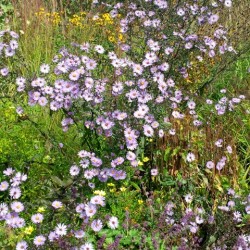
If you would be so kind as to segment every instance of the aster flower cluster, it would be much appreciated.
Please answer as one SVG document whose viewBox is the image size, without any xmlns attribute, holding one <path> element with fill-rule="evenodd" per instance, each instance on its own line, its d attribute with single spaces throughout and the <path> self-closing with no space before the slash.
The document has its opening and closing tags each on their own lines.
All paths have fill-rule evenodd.
<svg viewBox="0 0 250 250">
<path fill-rule="evenodd" d="M 3 171 L 3 175 L 9 180 L 2 181 L 0 184 L 0 192 L 8 192 L 11 199 L 11 203 L 9 204 L 5 203 L 1 203 L 0 206 L 0 221 L 5 221 L 6 225 L 7 225 L 11 228 L 23 228 L 25 225 L 25 221 L 19 214 L 23 212 L 25 208 L 23 203 L 17 200 L 21 197 L 22 193 L 20 186 L 21 184 L 27 180 L 27 175 L 20 172 L 15 171 L 13 168 L 7 168 L 7 169 Z"/>
<path fill-rule="evenodd" d="M 16 54 L 16 50 L 18 49 L 18 40 L 19 36 L 16 32 L 12 31 L 2 30 L 4 31 L 0 31 L 0 56 L 1 60 L 0 67 L 0 76 L 5 77 L 9 74 L 9 68 L 5 65 L 3 65 L 5 59 L 12 57 Z"/>
<path fill-rule="evenodd" d="M 71 166 L 70 171 L 71 176 L 76 176 L 80 174 L 80 166 L 83 170 L 83 176 L 86 180 L 91 181 L 94 177 L 98 177 L 99 181 L 104 182 L 106 182 L 110 176 L 116 180 L 122 180 L 126 178 L 126 171 L 122 170 L 115 169 L 116 166 L 120 165 L 124 162 L 124 158 L 120 157 L 117 158 L 111 161 L 111 166 L 110 168 L 104 167 L 106 168 L 102 168 L 103 163 L 101 159 L 97 157 L 96 157 L 95 153 L 92 153 L 85 150 L 82 150 L 78 152 L 78 156 L 80 157 L 79 167 L 76 165 Z"/>
<path fill-rule="evenodd" d="M 70 166 L 69 173 L 76 183 L 82 178 L 92 189 L 98 181 L 105 184 L 110 178 L 118 181 L 126 179 L 128 166 L 135 168 L 139 165 L 139 157 L 144 148 L 146 140 L 162 138 L 167 134 L 173 136 L 177 135 L 173 124 L 181 124 L 188 116 L 192 121 L 192 125 L 203 133 L 202 127 L 206 122 L 198 116 L 199 97 L 190 89 L 182 87 L 182 82 L 188 78 L 188 73 L 191 63 L 185 55 L 192 53 L 199 62 L 212 57 L 236 52 L 228 41 L 226 29 L 218 24 L 220 6 L 231 7 L 231 0 L 221 1 L 204 6 L 195 1 L 182 1 L 177 5 L 171 6 L 169 2 L 164 0 L 143 0 L 140 5 L 128 2 L 115 4 L 110 12 L 111 17 L 119 14 L 123 17 L 120 21 L 121 31 L 127 38 L 127 43 L 119 43 L 115 51 L 108 51 L 101 45 L 87 43 L 81 44 L 74 43 L 70 49 L 62 48 L 51 64 L 41 64 L 40 75 L 31 80 L 21 76 L 16 79 L 17 92 L 27 92 L 30 106 L 38 105 L 47 108 L 52 112 L 63 111 L 65 117 L 60 121 L 64 132 L 75 124 L 79 124 L 86 140 L 85 134 L 93 136 L 90 141 L 95 141 L 103 143 L 99 148 L 92 142 L 92 145 L 84 145 L 82 150 L 78 152 L 79 161 Z M 52 231 L 34 236 L 33 243 L 36 247 L 44 246 L 48 242 L 64 247 L 64 239 L 71 234 L 80 241 L 75 249 L 94 249 L 93 244 L 87 241 L 81 245 L 88 229 L 98 233 L 105 227 L 104 220 L 97 214 L 107 203 L 105 196 L 99 194 L 83 199 L 74 206 L 77 216 L 86 228 L 75 229 L 72 224 L 57 221 Z M 213 223 L 213 216 L 206 214 L 203 208 L 190 206 L 194 200 L 192 193 L 184 196 L 185 211 L 180 218 L 176 218 L 176 205 L 172 202 L 168 202 L 159 221 L 159 228 L 163 230 L 167 228 L 170 235 L 198 235 L 203 225 Z M 0 204 L 0 220 L 5 222 L 10 228 L 23 228 L 26 222 L 18 215 L 25 210 L 24 204 L 18 200 L 21 196 L 20 184 L 26 180 L 27 176 L 8 167 L 3 174 L 10 179 L 0 183 L 0 192 L 9 190 L 9 195 L 14 202 Z M 207 99 L 206 104 L 210 109 L 210 113 L 219 117 L 233 111 L 244 99 L 243 95 L 231 98 L 225 95 L 214 104 L 213 100 Z M 217 138 L 213 145 L 220 150 L 226 149 L 220 159 L 209 159 L 205 165 L 207 169 L 216 169 L 221 172 L 225 167 L 233 150 L 222 138 Z M 18 45 L 15 39 L 19 36 L 13 32 L 0 32 L 0 38 L 9 33 L 13 40 L 8 44 L 0 43 L 0 55 L 4 53 L 5 57 L 13 56 Z M 229 200 L 227 205 L 217 207 L 221 210 L 233 213 L 233 220 L 239 224 L 243 219 L 243 212 L 235 209 L 235 201 Z M 198 165 L 198 153 L 193 152 L 191 142 L 183 160 L 188 165 Z M 30 215 L 30 221 L 38 227 L 45 222 L 44 215 L 40 212 Z M 119 220 L 115 215 L 104 219 L 108 227 L 113 230 L 119 228 Z M 62 209 L 73 209 L 57 199 L 50 204 L 54 213 Z M 213 34 L 198 34 L 199 27 L 212 24 L 216 26 Z M 24 240 L 17 244 L 16 249 L 27 249 L 28 245 Z M 153 177 L 158 176 L 160 169 L 153 167 L 150 172 Z M 245 204 L 245 215 L 250 213 L 249 196 Z M 9 71 L 3 68 L 0 73 L 5 77 Z M 136 45 L 130 35 L 134 37 L 138 33 L 138 41 Z M 102 70 L 105 63 L 109 69 L 109 73 Z M 99 149 L 104 145 L 107 150 L 102 154 Z M 118 236 L 111 248 L 120 243 Z M 247 238 L 241 237 L 236 244 L 241 244 L 243 238 L 246 243 Z M 181 243 L 183 247 L 187 241 L 183 236 Z M 194 240 L 198 244 L 199 240 L 198 236 Z M 23 112 L 21 106 L 17 112 Z M 133 27 L 140 27 L 140 32 Z M 222 95 L 227 90 L 221 90 Z M 134 48 L 138 46 L 140 51 Z"/>
<path fill-rule="evenodd" d="M 24 203 L 20 201 L 22 192 L 21 193 L 20 185 L 27 180 L 27 175 L 18 172 L 12 168 L 8 168 L 3 171 L 3 175 L 9 179 L 0 183 L 0 191 L 5 192 L 9 191 L 9 195 L 12 200 L 8 203 L 0 203 L 0 221 L 4 221 L 7 226 L 13 229 L 24 228 L 27 222 L 21 215 L 21 214 L 25 216 L 26 211 Z M 97 212 L 98 206 L 105 207 L 105 197 L 102 195 L 93 195 L 89 202 L 78 204 L 75 209 L 80 218 L 84 219 L 84 223 L 89 223 L 89 227 L 95 232 L 100 231 L 104 226 L 103 221 L 99 219 L 91 219 Z M 41 234 L 34 237 L 33 244 L 37 247 L 44 246 L 48 240 L 51 243 L 60 244 L 60 240 L 71 231 L 74 235 L 76 239 L 82 239 L 85 235 L 85 231 L 81 230 L 70 229 L 71 226 L 63 223 L 58 223 L 55 228 L 46 234 Z M 31 215 L 30 220 L 32 223 L 38 226 L 44 224 L 44 215 L 38 212 Z M 107 219 L 107 226 L 111 229 L 115 229 L 119 227 L 118 217 L 112 216 Z M 60 200 L 54 200 L 51 204 L 51 209 L 58 210 L 62 209 L 64 205 Z M 17 243 L 16 248 L 17 250 L 22 249 L 28 249 L 28 243 L 23 240 Z M 85 244 L 81 245 L 79 249 L 95 249 L 91 243 L 87 242 Z"/>
</svg>

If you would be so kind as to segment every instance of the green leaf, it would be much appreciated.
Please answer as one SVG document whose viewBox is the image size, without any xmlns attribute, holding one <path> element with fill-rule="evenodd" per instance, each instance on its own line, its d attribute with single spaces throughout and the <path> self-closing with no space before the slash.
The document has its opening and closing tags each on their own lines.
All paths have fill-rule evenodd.
<svg viewBox="0 0 250 250">
<path fill-rule="evenodd" d="M 138 191 L 140 191 L 141 190 L 139 186 L 134 182 L 131 182 L 131 185 Z"/>
<path fill-rule="evenodd" d="M 52 182 L 58 186 L 63 187 L 64 185 L 64 183 L 59 177 L 55 176 L 51 176 L 51 178 Z"/>
<path fill-rule="evenodd" d="M 171 149 L 169 146 L 168 149 L 167 147 L 164 153 L 164 161 L 168 161 L 169 157 L 170 157 Z"/>
</svg>

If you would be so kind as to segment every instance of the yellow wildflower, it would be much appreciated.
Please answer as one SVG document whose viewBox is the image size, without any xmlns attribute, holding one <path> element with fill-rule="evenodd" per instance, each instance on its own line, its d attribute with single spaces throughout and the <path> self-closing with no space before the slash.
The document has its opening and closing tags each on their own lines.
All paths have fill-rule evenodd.
<svg viewBox="0 0 250 250">
<path fill-rule="evenodd" d="M 139 205 L 143 204 L 143 200 L 140 200 L 139 198 L 138 203 Z"/>
<path fill-rule="evenodd" d="M 114 188 L 112 189 L 108 190 L 112 193 L 116 192 L 116 188 Z"/>
<path fill-rule="evenodd" d="M 41 213 L 45 212 L 45 208 L 43 207 L 39 207 L 37 211 L 40 213 Z"/>
<path fill-rule="evenodd" d="M 116 185 L 112 183 L 109 183 L 106 185 L 111 187 Z"/>
<path fill-rule="evenodd" d="M 109 36 L 108 39 L 110 42 L 114 42 L 115 41 L 115 37 L 113 36 Z"/>
<path fill-rule="evenodd" d="M 24 233 L 29 235 L 34 231 L 34 227 L 30 226 L 29 226 L 25 228 L 24 229 Z"/>
<path fill-rule="evenodd" d="M 122 192 L 126 191 L 126 188 L 125 187 L 121 187 L 120 189 Z"/>
<path fill-rule="evenodd" d="M 105 196 L 106 194 L 106 192 L 102 190 L 95 190 L 94 193 L 95 194 L 102 196 Z"/>
<path fill-rule="evenodd" d="M 143 161 L 142 163 L 139 159 L 138 164 L 138 166 L 143 166 Z"/>
<path fill-rule="evenodd" d="M 143 162 L 148 162 L 150 159 L 148 157 L 144 157 L 143 160 Z"/>
</svg>

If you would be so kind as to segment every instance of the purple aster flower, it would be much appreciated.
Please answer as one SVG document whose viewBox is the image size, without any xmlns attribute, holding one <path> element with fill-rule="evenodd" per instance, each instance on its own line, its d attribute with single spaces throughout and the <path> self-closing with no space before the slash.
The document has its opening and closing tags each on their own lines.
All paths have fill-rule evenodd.
<svg viewBox="0 0 250 250">
<path fill-rule="evenodd" d="M 126 158 L 130 161 L 132 161 L 136 159 L 136 154 L 131 151 L 128 151 L 126 155 Z"/>
<path fill-rule="evenodd" d="M 46 240 L 46 238 L 42 235 L 38 235 L 40 236 L 36 236 L 33 241 L 33 243 L 36 244 L 34 245 L 38 247 L 44 245 Z"/>
<path fill-rule="evenodd" d="M 40 105 L 41 106 L 47 106 L 45 105 L 49 102 L 48 101 L 46 97 L 40 97 L 38 101 L 38 102 Z"/>
<path fill-rule="evenodd" d="M 211 169 L 215 167 L 215 165 L 213 161 L 209 161 L 206 163 L 206 167 L 209 169 Z"/>
<path fill-rule="evenodd" d="M 93 196 L 90 201 L 92 204 L 97 204 L 98 205 L 105 206 L 105 197 L 100 195 L 95 195 L 97 196 Z"/>
<path fill-rule="evenodd" d="M 102 164 L 102 160 L 99 158 L 93 156 L 93 157 L 90 158 L 91 164 L 96 167 L 100 167 Z"/>
<path fill-rule="evenodd" d="M 64 224 L 59 223 L 56 227 L 55 229 L 55 233 L 59 236 L 63 236 L 67 234 L 67 226 Z"/>
<path fill-rule="evenodd" d="M 85 236 L 85 232 L 82 230 L 78 230 L 74 232 L 74 234 L 75 238 L 80 239 L 84 237 Z"/>
<path fill-rule="evenodd" d="M 78 166 L 74 165 L 72 167 L 71 165 L 70 172 L 71 176 L 75 176 L 79 175 L 80 171 L 80 168 Z"/>
<path fill-rule="evenodd" d="M 56 209 L 62 208 L 63 205 L 62 202 L 56 200 L 52 202 L 52 206 Z"/>
<path fill-rule="evenodd" d="M 151 175 L 154 176 L 158 175 L 158 169 L 154 168 L 155 169 L 151 169 Z"/>
<path fill-rule="evenodd" d="M 28 247 L 28 245 L 26 241 L 22 241 L 18 242 L 16 246 L 16 250 L 26 250 Z"/>
<path fill-rule="evenodd" d="M 33 223 L 38 224 L 42 222 L 44 218 L 44 217 L 41 213 L 37 213 L 37 214 L 32 215 L 31 219 Z"/>
<path fill-rule="evenodd" d="M 69 74 L 69 79 L 73 81 L 77 81 L 79 79 L 80 75 L 79 71 L 76 70 L 72 72 Z"/>
<path fill-rule="evenodd" d="M 13 50 L 9 45 L 6 49 L 5 47 L 5 56 L 7 57 L 11 57 L 15 55 L 15 50 Z"/>
<path fill-rule="evenodd" d="M 86 63 L 86 69 L 89 70 L 94 70 L 95 69 L 97 65 L 96 61 L 92 59 L 88 59 Z"/>
<path fill-rule="evenodd" d="M 11 209 L 16 212 L 18 213 L 23 211 L 24 210 L 24 206 L 21 202 L 15 201 L 11 203 Z"/>
<path fill-rule="evenodd" d="M 60 238 L 59 237 L 54 231 L 51 231 L 48 236 L 49 241 L 52 242 Z"/>
<path fill-rule="evenodd" d="M 89 204 L 85 205 L 85 211 L 87 216 L 90 217 L 94 216 L 97 211 L 97 209 L 96 205 L 95 205 L 91 203 L 87 203 Z"/>
<path fill-rule="evenodd" d="M 208 20 L 209 24 L 213 24 L 217 22 L 219 18 L 220 17 L 216 14 L 214 14 L 210 16 Z"/>
<path fill-rule="evenodd" d="M 1 75 L 3 76 L 7 76 L 9 74 L 9 70 L 6 66 L 4 69 L 3 67 L 0 71 Z"/>
<path fill-rule="evenodd" d="M 7 215 L 9 211 L 7 204 L 4 203 L 0 203 L 0 217 L 3 217 Z"/>
<path fill-rule="evenodd" d="M 9 185 L 10 184 L 6 181 L 4 181 L 0 183 L 0 191 L 6 191 L 8 189 Z"/>
<path fill-rule="evenodd" d="M 12 187 L 14 188 L 10 188 L 9 193 L 10 196 L 14 199 L 19 199 L 21 196 L 21 189 L 18 187 Z"/>
<path fill-rule="evenodd" d="M 149 125 L 144 125 L 143 127 L 144 135 L 148 137 L 152 137 L 154 135 L 154 131 L 152 127 Z"/>
<path fill-rule="evenodd" d="M 19 36 L 16 32 L 12 31 L 9 32 L 9 33 L 12 38 L 18 39 L 19 37 Z"/>
<path fill-rule="evenodd" d="M 102 229 L 103 225 L 102 221 L 99 219 L 95 220 L 94 219 L 92 223 L 91 224 L 91 228 L 94 230 L 92 231 L 98 232 Z"/>
</svg>

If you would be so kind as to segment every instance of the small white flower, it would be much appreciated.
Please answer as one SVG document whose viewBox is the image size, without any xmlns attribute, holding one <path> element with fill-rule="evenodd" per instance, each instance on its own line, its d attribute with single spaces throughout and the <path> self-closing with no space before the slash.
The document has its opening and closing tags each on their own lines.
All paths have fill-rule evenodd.
<svg viewBox="0 0 250 250">
<path fill-rule="evenodd" d="M 184 196 L 185 200 L 187 203 L 191 203 L 193 199 L 193 196 L 190 194 L 188 194 Z"/>
<path fill-rule="evenodd" d="M 115 229 L 118 228 L 119 222 L 118 223 L 118 218 L 114 216 L 112 216 L 109 220 L 108 225 L 111 229 Z"/>
<path fill-rule="evenodd" d="M 62 207 L 63 206 L 62 202 L 55 200 L 57 201 L 53 201 L 52 204 L 52 206 L 56 209 L 58 209 Z"/>
<path fill-rule="evenodd" d="M 60 236 L 66 235 L 67 233 L 67 226 L 63 224 L 62 225 L 61 223 L 57 225 L 55 229 L 55 233 Z"/>
<path fill-rule="evenodd" d="M 92 243 L 87 242 L 79 248 L 81 249 L 79 250 L 94 250 L 94 248 L 92 244 Z"/>
<path fill-rule="evenodd" d="M 231 7 L 232 5 L 232 1 L 230 0 L 225 0 L 224 5 L 227 7 Z"/>
<path fill-rule="evenodd" d="M 99 53 L 99 54 L 103 54 L 105 50 L 104 49 L 101 45 L 97 45 L 96 47 L 95 45 L 95 51 Z"/>
<path fill-rule="evenodd" d="M 194 154 L 190 152 L 191 153 L 188 153 L 186 158 L 187 162 L 193 162 L 195 159 L 195 155 Z"/>
<path fill-rule="evenodd" d="M 42 64 L 40 67 L 41 74 L 42 73 L 46 74 L 49 73 L 50 69 L 49 65 L 47 64 Z"/>
</svg>

